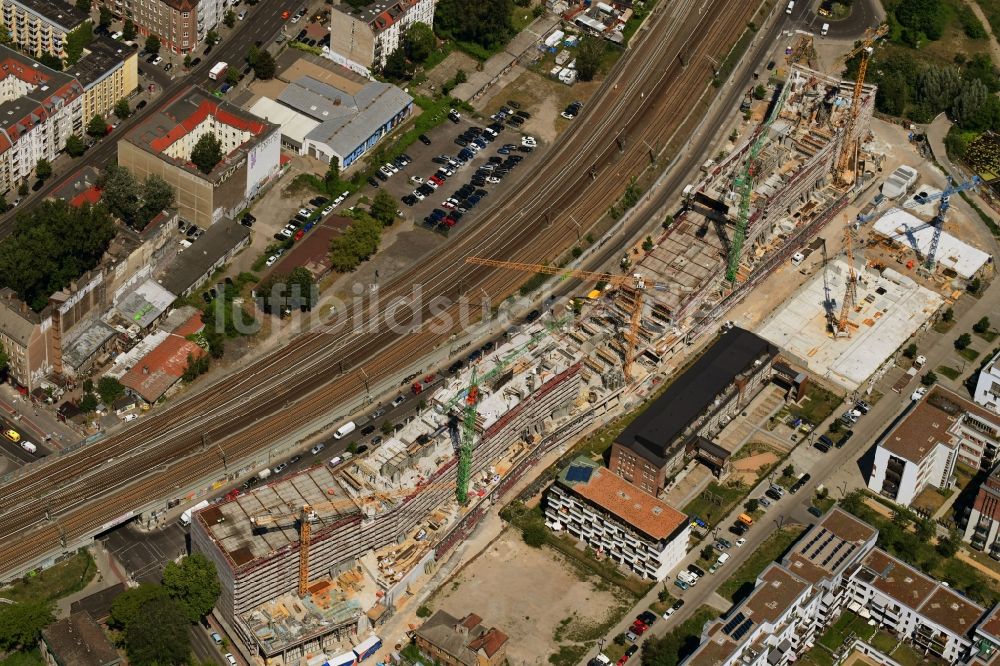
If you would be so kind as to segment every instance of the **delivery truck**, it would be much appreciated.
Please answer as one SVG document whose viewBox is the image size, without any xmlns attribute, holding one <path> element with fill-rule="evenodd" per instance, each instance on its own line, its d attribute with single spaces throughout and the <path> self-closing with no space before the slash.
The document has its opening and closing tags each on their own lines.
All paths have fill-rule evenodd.
<svg viewBox="0 0 1000 666">
<path fill-rule="evenodd" d="M 209 500 L 202 500 L 202 501 L 184 511 L 181 515 L 180 520 L 181 524 L 186 527 L 191 525 L 192 520 L 192 514 L 209 506 Z"/>
<path fill-rule="evenodd" d="M 214 65 L 211 69 L 209 73 L 209 78 L 213 80 L 221 80 L 225 75 L 228 68 L 228 64 L 224 61 L 220 61 Z"/>
</svg>

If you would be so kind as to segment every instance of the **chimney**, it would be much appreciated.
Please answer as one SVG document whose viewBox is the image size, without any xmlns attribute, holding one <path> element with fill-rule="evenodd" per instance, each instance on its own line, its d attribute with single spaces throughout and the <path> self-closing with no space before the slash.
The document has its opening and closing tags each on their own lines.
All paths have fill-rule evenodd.
<svg viewBox="0 0 1000 666">
<path fill-rule="evenodd" d="M 149 367 L 150 366 L 144 365 L 142 369 L 142 373 L 145 375 L 148 375 L 150 371 L 149 368 Z"/>
</svg>

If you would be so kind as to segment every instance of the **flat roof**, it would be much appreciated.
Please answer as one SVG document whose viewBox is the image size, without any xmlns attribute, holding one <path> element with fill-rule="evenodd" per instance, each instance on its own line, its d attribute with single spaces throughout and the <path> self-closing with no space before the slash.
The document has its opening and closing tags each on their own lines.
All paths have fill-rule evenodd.
<svg viewBox="0 0 1000 666">
<path fill-rule="evenodd" d="M 921 614 L 928 619 L 948 629 L 958 635 L 968 635 L 983 616 L 985 609 L 951 589 L 940 584 L 920 608 Z"/>
<path fill-rule="evenodd" d="M 319 125 L 319 121 L 313 119 L 268 97 L 260 97 L 249 109 L 251 113 L 262 118 L 267 121 L 280 125 L 282 135 L 301 146 L 304 142 L 307 134 Z"/>
<path fill-rule="evenodd" d="M 326 465 L 319 465 L 257 488 L 233 499 L 207 508 L 194 515 L 203 524 L 206 531 L 236 567 L 258 559 L 268 557 L 284 547 L 300 543 L 296 517 L 304 505 L 309 504 L 317 516 L 312 525 L 313 539 L 317 540 L 324 529 L 340 524 L 344 519 L 361 517 L 361 510 L 357 504 L 343 489 L 331 470 Z M 281 517 L 278 521 L 258 530 L 251 521 L 251 517 L 266 515 Z"/>
<path fill-rule="evenodd" d="M 96 36 L 94 40 L 86 46 L 80 59 L 65 71 L 74 76 L 86 89 L 103 79 L 129 57 L 136 55 L 136 49 L 121 42 L 116 41 L 104 36 Z"/>
<path fill-rule="evenodd" d="M 935 234 L 933 227 L 928 223 L 899 208 L 891 208 L 877 220 L 872 227 L 874 232 L 882 236 L 891 238 L 895 243 L 917 251 L 922 259 L 927 256 Z M 951 270 L 964 279 L 969 279 L 976 275 L 982 267 L 990 261 L 991 255 L 957 238 L 946 231 L 941 231 L 935 260 L 938 265 Z"/>
<path fill-rule="evenodd" d="M 631 423 L 617 439 L 618 443 L 661 460 L 665 458 L 667 449 L 688 426 L 703 413 L 736 376 L 751 367 L 762 356 L 774 357 L 778 350 L 766 340 L 745 329 L 733 327 L 721 335 L 718 340 L 701 355 L 696 362 L 671 384 L 661 396 Z"/>
<path fill-rule="evenodd" d="M 663 540 L 675 533 L 678 528 L 688 522 L 688 517 L 665 502 L 642 490 L 586 457 L 578 457 L 560 472 L 559 482 L 577 494 L 610 513 L 644 534 L 656 540 Z"/>
<path fill-rule="evenodd" d="M 117 334 L 116 330 L 105 322 L 98 319 L 74 327 L 72 334 L 63 345 L 63 358 L 73 369 L 78 369 L 88 361 L 106 342 Z"/>
<path fill-rule="evenodd" d="M 953 449 L 954 444 L 948 430 L 961 416 L 961 412 L 957 405 L 950 406 L 944 401 L 931 401 L 925 397 L 880 441 L 878 446 L 917 465 L 940 444 Z"/>
<path fill-rule="evenodd" d="M 177 296 L 150 279 L 148 279 L 139 285 L 131 292 L 115 303 L 114 308 L 118 315 L 127 322 L 145 328 L 154 321 L 176 300 Z"/>
<path fill-rule="evenodd" d="M 815 525 L 800 538 L 783 560 L 785 567 L 796 575 L 814 584 L 828 577 L 839 574 L 852 564 L 861 553 L 861 549 L 865 543 L 877 535 L 876 529 L 835 506 Z"/>
<path fill-rule="evenodd" d="M 187 368 L 189 355 L 196 358 L 206 353 L 200 346 L 185 337 L 201 330 L 203 326 L 200 312 L 189 319 L 186 323 L 169 334 L 153 349 L 140 359 L 126 372 L 120 378 L 121 383 L 151 403 L 157 400 L 175 383 L 180 379 Z"/>
<path fill-rule="evenodd" d="M 939 583 L 912 567 L 877 547 L 871 551 L 862 561 L 863 569 L 853 575 L 888 596 L 915 610 L 919 609 L 931 596 Z"/>
<path fill-rule="evenodd" d="M 64 28 L 68 33 L 89 19 L 89 15 L 72 5 L 56 0 L 11 0 L 12 4 L 19 5 L 53 24 Z"/>
<path fill-rule="evenodd" d="M 251 233 L 250 229 L 229 218 L 222 218 L 207 228 L 202 236 L 194 241 L 192 245 L 179 253 L 158 281 L 161 286 L 169 292 L 176 294 L 183 294 L 203 277 L 209 269 L 230 252 L 248 239 Z"/>
</svg>

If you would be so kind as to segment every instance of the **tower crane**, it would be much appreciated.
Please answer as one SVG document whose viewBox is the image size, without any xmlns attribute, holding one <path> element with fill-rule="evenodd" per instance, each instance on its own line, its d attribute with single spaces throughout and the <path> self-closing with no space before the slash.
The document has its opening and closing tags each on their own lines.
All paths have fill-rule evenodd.
<svg viewBox="0 0 1000 666">
<path fill-rule="evenodd" d="M 466 263 L 503 268 L 532 273 L 538 273 L 603 282 L 618 287 L 631 287 L 635 292 L 630 319 L 629 331 L 626 337 L 626 349 L 623 370 L 626 381 L 632 380 L 632 371 L 638 339 L 638 333 L 641 322 L 642 309 L 646 284 L 644 278 L 638 273 L 631 275 L 620 275 L 562 268 L 544 265 L 497 260 L 478 257 L 466 257 Z"/>
<path fill-rule="evenodd" d="M 849 185 L 847 177 L 851 154 L 854 150 L 854 142 L 852 138 L 860 111 L 861 95 L 869 59 L 874 50 L 873 43 L 889 32 L 888 24 L 883 24 L 874 29 L 869 28 L 861 44 L 844 56 L 845 61 L 860 53 L 861 57 L 857 74 L 844 136 L 836 165 L 835 180 L 839 186 Z"/>
<path fill-rule="evenodd" d="M 851 226 L 848 222 L 845 226 L 844 244 L 847 256 L 849 270 L 840 315 L 835 332 L 835 336 L 850 336 L 850 332 L 848 326 L 848 318 L 850 309 L 853 308 L 856 300 L 856 289 L 857 277 L 854 265 L 853 244 L 853 235 Z"/>
<path fill-rule="evenodd" d="M 904 204 L 902 208 L 911 208 L 934 201 L 939 200 L 938 210 L 929 225 L 933 227 L 933 233 L 930 245 L 925 260 L 925 267 L 929 270 L 934 270 L 935 260 L 946 215 L 950 207 L 950 196 L 971 189 L 975 189 L 981 182 L 981 178 L 975 174 L 971 179 L 957 185 L 950 183 L 942 192 L 919 198 L 915 197 L 913 201 Z"/>
<path fill-rule="evenodd" d="M 357 502 L 372 498 L 384 499 L 394 497 L 403 497 L 411 495 L 416 491 L 423 491 L 450 484 L 432 483 L 422 487 L 399 489 L 365 495 L 355 498 L 349 498 L 312 504 L 305 503 L 297 510 L 287 506 L 278 511 L 265 511 L 251 516 L 250 521 L 254 529 L 260 530 L 289 524 L 298 523 L 299 537 L 299 577 L 297 590 L 300 597 L 308 592 L 309 568 L 309 548 L 311 540 L 311 524 L 318 519 L 318 511 L 342 509 L 357 510 Z"/>
</svg>

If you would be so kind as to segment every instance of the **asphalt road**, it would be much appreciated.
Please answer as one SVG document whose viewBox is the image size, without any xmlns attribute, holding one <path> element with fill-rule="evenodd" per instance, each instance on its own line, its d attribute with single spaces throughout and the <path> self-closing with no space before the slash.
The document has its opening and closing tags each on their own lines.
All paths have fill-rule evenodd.
<svg viewBox="0 0 1000 666">
<path fill-rule="evenodd" d="M 799 28 L 819 35 L 823 24 L 828 22 L 830 26 L 827 37 L 831 39 L 858 39 L 867 28 L 872 28 L 884 21 L 885 13 L 881 6 L 879 0 L 855 0 L 850 16 L 841 20 L 835 20 L 819 15 L 817 11 L 822 0 L 813 0 L 809 2 L 801 0 L 793 11 L 793 15 Z"/>
<path fill-rule="evenodd" d="M 121 135 L 133 128 L 145 118 L 163 108 L 188 87 L 194 85 L 209 86 L 208 72 L 216 62 L 223 61 L 242 67 L 249 48 L 259 41 L 266 46 L 286 25 L 280 14 L 288 8 L 278 2 L 262 2 L 251 8 L 248 19 L 237 23 L 232 32 L 225 36 L 222 43 L 215 46 L 209 56 L 199 55 L 203 61 L 188 73 L 178 72 L 173 78 L 161 68 L 150 65 L 140 59 L 140 68 L 162 88 L 162 94 L 143 109 L 121 122 L 113 132 L 96 143 L 85 155 L 73 162 L 74 172 L 61 179 L 51 179 L 37 192 L 33 192 L 16 208 L 0 216 L 0 237 L 6 236 L 11 231 L 16 212 L 36 204 L 72 179 L 75 173 L 86 166 L 92 166 L 99 169 L 113 161 L 117 155 L 117 142 Z"/>
</svg>

